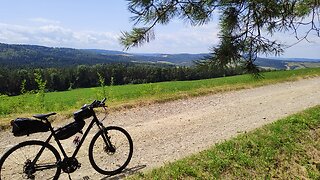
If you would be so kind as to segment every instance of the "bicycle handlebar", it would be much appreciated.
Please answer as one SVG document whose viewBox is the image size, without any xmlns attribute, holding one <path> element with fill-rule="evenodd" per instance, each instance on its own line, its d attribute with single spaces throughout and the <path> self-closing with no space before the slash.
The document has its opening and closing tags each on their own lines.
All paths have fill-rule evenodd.
<svg viewBox="0 0 320 180">
<path fill-rule="evenodd" d="M 95 100 L 89 105 L 85 105 L 80 109 L 90 108 L 94 109 L 92 108 L 104 107 L 105 109 L 106 105 L 105 104 L 106 98 L 102 99 L 104 100 L 98 101 L 100 100 Z"/>
<path fill-rule="evenodd" d="M 93 101 L 93 102 L 90 106 L 91 108 L 104 107 L 105 107 L 105 103 L 106 99 L 105 97 L 102 101 L 97 100 Z"/>
</svg>

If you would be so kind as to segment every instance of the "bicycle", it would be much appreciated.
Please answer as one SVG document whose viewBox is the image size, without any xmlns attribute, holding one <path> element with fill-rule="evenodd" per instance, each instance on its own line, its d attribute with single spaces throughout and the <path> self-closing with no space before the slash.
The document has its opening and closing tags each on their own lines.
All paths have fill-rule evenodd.
<svg viewBox="0 0 320 180">
<path fill-rule="evenodd" d="M 9 179 L 58 179 L 61 173 L 61 170 L 69 175 L 81 167 L 76 157 L 83 143 L 92 127 L 96 124 L 99 130 L 93 137 L 89 146 L 89 160 L 93 168 L 98 172 L 105 175 L 114 175 L 120 173 L 130 162 L 133 152 L 133 142 L 128 132 L 121 127 L 113 126 L 109 126 L 105 127 L 97 117 L 94 109 L 100 107 L 105 108 L 105 98 L 101 101 L 96 100 L 89 105 L 85 105 L 78 111 L 74 113 L 74 117 L 75 121 L 61 128 L 54 130 L 48 118 L 56 113 L 33 115 L 36 119 L 29 119 L 23 118 L 17 119 L 11 122 L 13 129 L 14 136 L 19 136 L 28 135 L 33 133 L 50 131 L 51 132 L 46 141 L 31 140 L 22 142 L 9 149 L 0 159 L 0 180 Z M 67 155 L 60 141 L 68 138 L 79 132 L 83 134 L 81 139 L 75 140 L 77 145 L 71 157 Z M 63 156 L 63 160 L 58 152 L 49 142 L 53 136 Z M 84 125 L 84 119 L 93 117 L 90 123 L 84 133 L 81 132 Z M 107 162 L 108 158 L 112 158 L 114 161 L 110 163 Z M 32 126 L 28 128 L 27 125 Z"/>
</svg>

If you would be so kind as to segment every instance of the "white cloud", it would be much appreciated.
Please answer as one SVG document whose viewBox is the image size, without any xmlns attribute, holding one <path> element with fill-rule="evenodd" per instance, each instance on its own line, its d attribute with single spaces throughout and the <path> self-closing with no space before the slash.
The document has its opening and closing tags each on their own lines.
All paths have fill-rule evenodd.
<svg viewBox="0 0 320 180">
<path fill-rule="evenodd" d="M 119 32 L 102 32 L 83 30 L 76 30 L 64 27 L 57 21 L 40 18 L 35 18 L 31 20 L 37 22 L 41 22 L 41 24 L 36 26 L 32 25 L 26 26 L 11 24 L 0 23 L 0 42 L 8 43 L 29 44 L 33 44 L 57 47 L 90 48 L 113 49 L 121 50 L 123 49 L 119 44 L 118 38 L 122 34 Z M 132 51 L 141 52 L 155 52 L 172 53 L 187 52 L 191 53 L 208 52 L 208 47 L 218 42 L 217 34 L 218 30 L 217 25 L 209 24 L 210 25 L 198 26 L 199 27 L 186 26 L 174 32 L 166 33 L 162 32 L 156 33 L 156 40 L 144 45 L 139 48 L 133 48 Z"/>
<path fill-rule="evenodd" d="M 295 34 L 291 31 L 288 31 L 284 32 L 279 32 L 275 33 L 272 37 L 268 36 L 266 37 L 272 40 L 275 40 L 280 43 L 284 45 L 284 53 L 280 56 L 282 57 L 293 58 L 297 57 L 306 58 L 320 58 L 320 53 L 319 49 L 320 45 L 320 38 L 316 34 L 312 33 L 309 34 L 307 40 L 303 39 L 297 39 Z M 299 31 L 298 32 L 298 37 L 300 38 L 306 35 L 305 33 L 308 29 L 307 28 L 309 27 L 300 27 Z M 271 58 L 275 55 L 271 54 L 270 56 Z M 265 55 L 260 55 L 263 56 Z"/>
<path fill-rule="evenodd" d="M 0 21 L 0 42 L 18 44 L 34 44 L 55 47 L 89 48 L 93 48 L 117 50 L 121 50 L 123 49 L 119 44 L 118 38 L 122 34 L 119 32 L 107 32 L 73 29 L 65 27 L 57 21 L 51 20 L 53 21 L 39 18 L 38 21 L 42 23 L 35 25 L 20 25 L 1 23 Z M 202 26 L 186 26 L 170 31 L 172 28 L 170 25 L 163 28 L 156 27 L 156 39 L 138 48 L 132 48 L 129 52 L 140 52 L 149 53 L 153 52 L 164 53 L 192 53 L 209 52 L 209 47 L 216 45 L 219 41 L 218 36 L 219 28 L 216 23 L 210 23 Z M 301 57 L 320 58 L 320 53 L 319 49 L 320 43 L 320 37 L 309 39 L 315 42 L 314 43 L 302 42 L 286 50 L 285 57 Z M 287 34 L 278 33 L 272 38 L 288 44 L 296 43 L 296 40 L 292 34 L 286 33 Z M 161 29 L 158 32 L 157 29 Z"/>
<path fill-rule="evenodd" d="M 120 49 L 117 39 L 120 33 L 106 32 L 101 32 L 78 30 L 74 30 L 67 28 L 57 24 L 45 24 L 38 26 L 25 26 L 10 24 L 0 23 L 0 42 L 7 43 L 30 44 L 35 44 L 48 46 L 59 47 L 87 48 L 92 48 L 115 49 Z"/>
<path fill-rule="evenodd" d="M 205 53 L 209 51 L 209 47 L 211 47 L 218 43 L 219 40 L 217 35 L 219 31 L 218 25 L 211 23 L 206 25 L 200 26 L 186 26 L 178 30 L 167 33 L 163 32 L 157 32 L 157 27 L 155 30 L 156 39 L 148 44 L 146 44 L 141 47 L 130 50 L 132 52 L 149 52 L 172 53 L 199 53 L 203 52 Z"/>
</svg>

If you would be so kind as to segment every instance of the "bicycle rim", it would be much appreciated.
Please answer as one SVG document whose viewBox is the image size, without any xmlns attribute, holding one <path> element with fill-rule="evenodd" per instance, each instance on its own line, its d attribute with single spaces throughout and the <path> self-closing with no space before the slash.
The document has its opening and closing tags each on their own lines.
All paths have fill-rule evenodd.
<svg viewBox="0 0 320 180">
<path fill-rule="evenodd" d="M 27 179 L 58 179 L 61 171 L 57 164 L 60 159 L 58 152 L 52 147 L 43 142 L 39 141 L 28 141 L 19 144 L 15 146 L 8 151 L 4 154 L 0 161 L 0 180 L 9 180 L 16 179 L 14 180 Z M 32 163 L 42 147 L 44 147 L 44 149 L 38 160 L 34 163 Z"/>
<path fill-rule="evenodd" d="M 108 148 L 102 136 L 104 131 L 101 131 L 96 134 L 92 140 L 89 150 L 89 158 L 92 165 L 98 172 L 103 174 L 110 175 L 116 174 L 121 172 L 128 164 L 131 159 L 133 150 L 133 145 L 132 140 L 129 134 L 123 129 L 119 127 L 106 127 L 107 135 L 110 140 L 115 151 L 111 152 Z"/>
</svg>

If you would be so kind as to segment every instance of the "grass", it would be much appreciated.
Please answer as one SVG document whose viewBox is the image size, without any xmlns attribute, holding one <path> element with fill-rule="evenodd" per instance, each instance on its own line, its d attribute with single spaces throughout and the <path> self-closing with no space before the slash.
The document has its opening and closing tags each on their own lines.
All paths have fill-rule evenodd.
<svg viewBox="0 0 320 180">
<path fill-rule="evenodd" d="M 128 179 L 272 179 L 276 178 L 281 179 L 320 179 L 320 106 L 318 106 L 292 116 L 280 120 L 248 133 L 240 135 L 232 139 L 218 144 L 209 149 L 161 167 L 145 173 L 139 173 Z"/>
<path fill-rule="evenodd" d="M 313 69 L 304 69 L 288 71 L 279 71 L 263 73 L 264 79 L 259 80 L 255 79 L 250 75 L 241 75 L 237 76 L 211 79 L 192 81 L 179 81 L 155 83 L 134 85 L 128 85 L 105 87 L 108 94 L 108 104 L 111 110 L 114 110 L 125 107 L 130 107 L 148 104 L 158 102 L 163 102 L 193 96 L 242 89 L 277 83 L 287 81 L 292 81 L 304 78 L 312 77 L 320 75 L 320 68 L 315 68 Z M 95 88 L 90 88 L 78 89 L 61 92 L 53 92 L 45 93 L 44 102 L 37 102 L 38 99 L 36 94 L 28 94 L 17 96 L 7 97 L 9 96 L 0 96 L 0 126 L 4 127 L 8 125 L 8 121 L 18 116 L 29 116 L 36 113 L 53 112 L 57 112 L 62 115 L 63 118 L 70 116 L 74 110 L 79 109 L 84 103 L 89 103 L 95 99 L 102 99 L 101 93 L 102 89 L 100 86 Z M 44 106 L 40 108 L 39 104 L 44 104 Z"/>
</svg>

